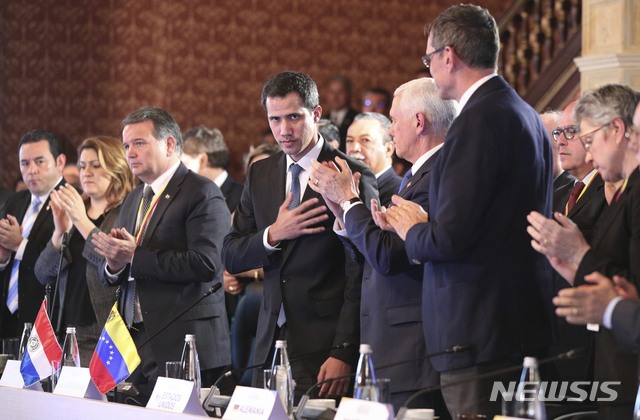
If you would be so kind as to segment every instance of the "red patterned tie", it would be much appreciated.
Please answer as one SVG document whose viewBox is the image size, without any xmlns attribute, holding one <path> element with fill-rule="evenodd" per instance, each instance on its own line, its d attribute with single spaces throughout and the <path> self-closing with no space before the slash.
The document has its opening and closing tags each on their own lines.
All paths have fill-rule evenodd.
<svg viewBox="0 0 640 420">
<path fill-rule="evenodd" d="M 581 193 L 585 186 L 585 185 L 582 181 L 578 181 L 574 186 L 569 196 L 568 202 L 567 205 L 567 213 L 569 213 L 577 201 Z"/>
</svg>

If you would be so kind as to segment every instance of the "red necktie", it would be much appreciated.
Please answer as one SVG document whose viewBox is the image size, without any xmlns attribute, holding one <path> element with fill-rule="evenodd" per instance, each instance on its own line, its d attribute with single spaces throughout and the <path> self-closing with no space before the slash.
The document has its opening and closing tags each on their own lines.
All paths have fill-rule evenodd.
<svg viewBox="0 0 640 420">
<path fill-rule="evenodd" d="M 585 186 L 585 185 L 582 181 L 578 181 L 574 186 L 569 196 L 569 197 L 567 205 L 567 214 L 569 213 L 577 201 L 581 193 Z"/>
</svg>

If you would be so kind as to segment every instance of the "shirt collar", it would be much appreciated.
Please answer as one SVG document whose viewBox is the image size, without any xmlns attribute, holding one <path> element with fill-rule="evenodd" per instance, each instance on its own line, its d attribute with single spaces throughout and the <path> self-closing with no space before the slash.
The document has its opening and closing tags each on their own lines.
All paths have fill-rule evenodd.
<svg viewBox="0 0 640 420">
<path fill-rule="evenodd" d="M 418 158 L 412 166 L 411 168 L 412 174 L 416 174 L 417 172 L 424 163 L 431 157 L 441 148 L 443 147 L 444 143 L 440 143 Z"/>
<path fill-rule="evenodd" d="M 225 170 L 223 170 L 223 172 L 215 178 L 213 182 L 220 188 L 224 182 L 225 182 L 228 177 L 228 172 Z"/>
<path fill-rule="evenodd" d="M 461 97 L 459 103 L 458 108 L 461 112 L 464 107 L 472 95 L 477 89 L 489 80 L 497 75 L 497 73 L 493 73 L 480 79 L 470 86 L 464 93 Z"/>
<path fill-rule="evenodd" d="M 154 195 L 158 194 L 158 192 L 162 191 L 166 186 L 177 170 L 181 162 L 178 158 L 178 161 L 173 165 L 166 171 L 150 184 L 145 184 L 145 187 L 150 185 L 154 191 Z"/>
</svg>

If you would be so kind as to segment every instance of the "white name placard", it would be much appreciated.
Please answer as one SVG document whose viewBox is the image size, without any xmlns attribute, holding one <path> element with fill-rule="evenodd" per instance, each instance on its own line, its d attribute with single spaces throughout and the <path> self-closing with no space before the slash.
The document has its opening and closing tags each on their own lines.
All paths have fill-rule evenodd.
<svg viewBox="0 0 640 420">
<path fill-rule="evenodd" d="M 146 407 L 148 408 L 177 413 L 181 413 L 201 415 L 207 415 L 201 406 L 199 396 L 195 392 L 194 382 L 179 379 L 159 377 Z"/>
<path fill-rule="evenodd" d="M 394 420 L 394 415 L 392 406 L 370 401 L 346 398 L 342 398 L 335 417 L 334 420 Z"/>
<path fill-rule="evenodd" d="M 107 401 L 106 396 L 100 393 L 91 379 L 89 370 L 88 368 L 78 367 L 63 366 L 57 383 L 53 393 L 59 395 L 74 397 L 79 398 L 84 398 Z"/>
<path fill-rule="evenodd" d="M 288 420 L 288 416 L 280 400 L 277 396 L 276 391 L 240 386 L 236 386 L 228 406 L 224 414 L 223 419 L 230 420 L 261 420 Z"/>
</svg>

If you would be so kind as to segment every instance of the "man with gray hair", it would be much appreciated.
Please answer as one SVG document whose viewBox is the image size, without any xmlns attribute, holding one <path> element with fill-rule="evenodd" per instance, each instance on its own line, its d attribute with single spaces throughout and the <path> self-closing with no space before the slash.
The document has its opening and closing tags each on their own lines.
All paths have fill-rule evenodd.
<svg viewBox="0 0 640 420">
<path fill-rule="evenodd" d="M 366 260 L 363 276 L 360 318 L 361 324 L 361 342 L 370 344 L 374 350 L 377 366 L 397 364 L 391 368 L 379 370 L 378 375 L 391 378 L 391 397 L 396 410 L 415 390 L 438 384 L 438 376 L 427 357 L 423 328 L 421 297 L 423 266 L 413 264 L 408 260 L 402 239 L 388 228 L 383 209 L 373 202 L 371 213 L 357 197 L 352 174 L 344 164 L 341 173 L 315 163 L 311 178 L 319 180 L 314 189 L 320 191 L 339 222 L 343 220 L 350 243 L 345 243 L 349 250 L 354 244 Z M 393 122 L 389 131 L 396 145 L 397 155 L 414 164 L 396 192 L 402 197 L 424 207 L 428 206 L 429 182 L 447 131 L 457 113 L 454 101 L 440 99 L 433 79 L 421 78 L 405 83 L 395 91 L 390 113 Z M 431 406 L 439 400 L 436 394 L 427 394 L 422 405 Z"/>
<path fill-rule="evenodd" d="M 392 195 L 398 192 L 402 178 L 396 174 L 392 167 L 392 156 L 395 148 L 389 133 L 391 122 L 385 115 L 372 112 L 366 112 L 357 115 L 347 131 L 346 144 L 346 152 L 348 156 L 360 161 L 369 167 L 375 175 L 378 183 L 378 188 L 381 205 L 387 206 L 390 204 Z"/>
<path fill-rule="evenodd" d="M 140 388 L 152 388 L 167 362 L 180 356 L 186 334 L 195 334 L 200 350 L 200 366 L 203 372 L 202 382 L 205 387 L 219 376 L 219 370 L 230 364 L 230 340 L 222 289 L 208 296 L 174 323 L 174 318 L 204 295 L 214 283 L 222 281 L 223 269 L 221 259 L 222 241 L 230 226 L 230 215 L 220 190 L 213 182 L 187 169 L 180 161 L 183 145 L 181 132 L 177 123 L 166 110 L 145 106 L 128 115 L 122 123 L 122 137 L 127 160 L 133 174 L 144 183 L 132 191 L 123 202 L 117 225 L 110 233 L 101 232 L 93 236 L 92 242 L 96 252 L 107 258 L 100 277 L 106 285 L 121 287 L 120 311 L 139 350 L 141 363 L 128 380 Z M 169 327 L 142 348 L 141 344 L 165 327 Z"/>
</svg>

